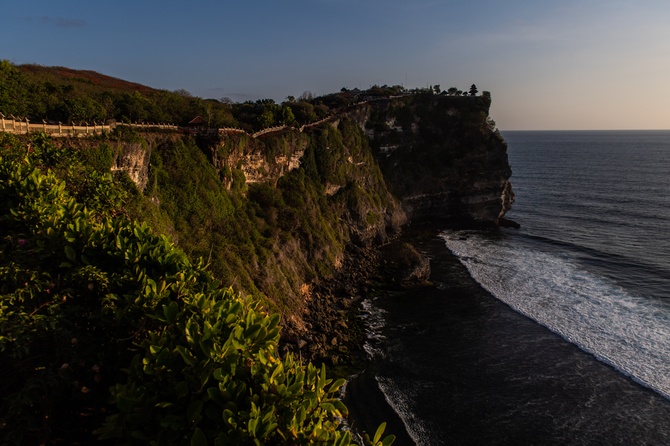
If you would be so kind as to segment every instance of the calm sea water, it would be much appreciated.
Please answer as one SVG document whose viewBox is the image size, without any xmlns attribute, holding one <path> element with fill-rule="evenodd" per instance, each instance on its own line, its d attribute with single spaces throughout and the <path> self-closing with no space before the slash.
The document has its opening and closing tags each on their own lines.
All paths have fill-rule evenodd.
<svg viewBox="0 0 670 446">
<path fill-rule="evenodd" d="M 670 131 L 565 132 L 504 132 L 513 171 L 512 182 L 517 199 L 508 217 L 521 223 L 521 230 L 481 231 L 448 231 L 414 236 L 423 251 L 431 257 L 435 286 L 403 293 L 395 293 L 366 303 L 371 326 L 368 351 L 372 360 L 367 379 L 381 390 L 386 403 L 398 414 L 412 441 L 417 444 L 575 444 L 670 445 L 670 182 Z"/>
</svg>

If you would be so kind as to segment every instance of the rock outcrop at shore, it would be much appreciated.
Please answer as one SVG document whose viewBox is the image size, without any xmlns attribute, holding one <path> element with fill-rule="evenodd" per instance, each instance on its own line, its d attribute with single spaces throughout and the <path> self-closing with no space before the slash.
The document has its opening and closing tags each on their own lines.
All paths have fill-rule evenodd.
<svg viewBox="0 0 670 446">
<path fill-rule="evenodd" d="M 394 246 L 394 251 L 385 250 L 383 264 L 383 269 L 387 276 L 385 280 L 391 284 L 394 284 L 404 289 L 409 289 L 429 284 L 431 269 L 429 258 L 420 252 L 412 245 L 408 243 L 404 243 L 398 246 Z"/>
</svg>

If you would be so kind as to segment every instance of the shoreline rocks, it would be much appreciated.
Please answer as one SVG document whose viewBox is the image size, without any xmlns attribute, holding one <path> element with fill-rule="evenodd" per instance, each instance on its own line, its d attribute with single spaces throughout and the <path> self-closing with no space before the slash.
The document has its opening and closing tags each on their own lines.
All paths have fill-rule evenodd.
<svg viewBox="0 0 670 446">
<path fill-rule="evenodd" d="M 339 377 L 347 377 L 363 369 L 365 360 L 363 348 L 365 328 L 359 317 L 359 305 L 364 296 L 369 290 L 372 274 L 376 272 L 378 261 L 378 251 L 375 246 L 364 248 L 352 247 L 344 258 L 342 267 L 336 277 L 316 283 L 306 301 L 301 317 L 305 327 L 301 329 L 289 324 L 283 329 L 279 348 L 282 353 L 292 352 L 306 360 L 325 364 L 330 367 L 332 373 Z"/>
<path fill-rule="evenodd" d="M 380 272 L 386 283 L 390 285 L 394 285 L 402 289 L 410 289 L 431 284 L 429 282 L 431 271 L 429 258 L 421 253 L 411 244 L 406 241 L 400 244 L 392 243 L 391 248 L 384 249 L 384 259 L 381 264 Z"/>
</svg>

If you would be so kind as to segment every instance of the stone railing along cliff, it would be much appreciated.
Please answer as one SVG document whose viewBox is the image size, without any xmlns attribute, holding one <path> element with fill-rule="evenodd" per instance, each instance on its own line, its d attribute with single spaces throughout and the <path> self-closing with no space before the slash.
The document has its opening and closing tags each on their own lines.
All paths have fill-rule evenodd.
<svg viewBox="0 0 670 446">
<path fill-rule="evenodd" d="M 170 124 L 125 123 L 119 123 L 99 124 L 97 123 L 80 125 L 70 124 L 50 124 L 43 121 L 40 123 L 31 123 L 27 118 L 17 119 L 11 116 L 7 118 L 0 112 L 0 131 L 8 133 L 19 134 L 25 134 L 35 132 L 43 132 L 52 136 L 84 136 L 98 134 L 105 132 L 110 132 L 119 126 L 126 126 L 138 129 L 144 131 L 179 131 L 180 127 Z"/>
<path fill-rule="evenodd" d="M 96 123 L 80 125 L 70 124 L 52 124 L 45 121 L 41 123 L 30 122 L 27 118 L 17 119 L 11 116 L 7 118 L 0 112 L 0 131 L 15 134 L 25 134 L 35 132 L 43 132 L 51 136 L 82 136 L 98 134 L 113 131 L 116 127 L 123 126 L 135 128 L 141 131 L 182 131 L 188 128 L 172 124 L 138 123 L 118 123 L 100 124 Z M 231 127 L 208 129 L 205 133 L 212 134 L 242 133 L 254 138 L 291 128 L 288 124 L 265 128 L 251 134 L 240 128 Z M 302 125 L 299 129 L 300 133 L 307 128 L 316 126 L 332 120 L 335 116 L 331 115 L 317 121 Z"/>
<path fill-rule="evenodd" d="M 15 134 L 25 134 L 33 132 L 43 132 L 52 136 L 85 136 L 110 132 L 120 126 L 127 126 L 143 131 L 172 131 L 176 132 L 189 130 L 189 127 L 182 127 L 172 124 L 140 123 L 131 123 L 117 122 L 105 124 L 94 123 L 91 125 L 87 123 L 83 125 L 67 124 L 57 123 L 59 124 L 48 123 L 44 120 L 40 123 L 31 123 L 28 118 L 17 118 L 13 116 L 7 117 L 0 112 L 0 131 Z M 242 133 L 255 138 L 271 133 L 293 128 L 287 125 L 280 125 L 265 128 L 253 133 L 249 133 L 243 129 L 235 127 L 213 128 L 204 131 L 208 134 L 219 134 Z M 330 121 L 336 118 L 337 112 L 314 122 L 302 125 L 297 129 L 301 132 L 308 128 L 314 127 Z M 351 106 L 353 108 L 375 101 L 392 99 L 397 97 L 392 97 L 361 101 Z"/>
</svg>

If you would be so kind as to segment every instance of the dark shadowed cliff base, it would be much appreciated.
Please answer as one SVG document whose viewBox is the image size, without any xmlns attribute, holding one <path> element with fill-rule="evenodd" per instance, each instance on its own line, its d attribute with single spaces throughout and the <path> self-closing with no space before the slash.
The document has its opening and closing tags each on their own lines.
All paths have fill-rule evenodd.
<svg viewBox="0 0 670 446">
<path fill-rule="evenodd" d="M 670 401 L 643 387 L 531 320 L 515 312 L 492 296 L 475 282 L 438 236 L 440 228 L 409 228 L 400 240 L 384 247 L 384 252 L 393 252 L 400 243 L 410 242 L 431 259 L 431 284 L 403 291 L 380 282 L 369 297 L 378 296 L 372 307 L 383 310 L 384 327 L 375 331 L 368 345 L 371 357 L 365 371 L 351 379 L 347 387 L 346 402 L 351 412 L 351 425 L 372 432 L 381 421 L 388 421 L 387 432 L 398 435 L 397 445 L 536 445 L 669 444 L 670 430 L 664 428 L 670 419 Z"/>
</svg>

